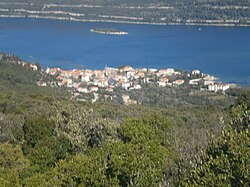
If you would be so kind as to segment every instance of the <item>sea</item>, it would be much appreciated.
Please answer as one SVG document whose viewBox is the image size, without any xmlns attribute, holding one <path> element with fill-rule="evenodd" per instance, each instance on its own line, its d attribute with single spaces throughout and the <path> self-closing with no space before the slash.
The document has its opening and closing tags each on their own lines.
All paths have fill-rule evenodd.
<svg viewBox="0 0 250 187">
<path fill-rule="evenodd" d="M 125 65 L 129 65 L 135 68 L 171 68 L 190 71 L 196 69 L 208 74 L 218 77 L 222 82 L 229 83 L 235 83 L 244 86 L 250 86 L 250 27 L 193 26 L 142 25 L 130 24 L 77 22 L 57 20 L 22 18 L 0 18 L 0 51 L 17 55 L 23 59 L 34 63 L 39 62 L 43 68 L 52 67 L 59 67 L 63 69 L 103 69 L 107 66 L 116 68 Z M 98 28 L 110 28 L 128 32 L 128 35 L 109 35 L 93 33 L 89 30 Z"/>
</svg>

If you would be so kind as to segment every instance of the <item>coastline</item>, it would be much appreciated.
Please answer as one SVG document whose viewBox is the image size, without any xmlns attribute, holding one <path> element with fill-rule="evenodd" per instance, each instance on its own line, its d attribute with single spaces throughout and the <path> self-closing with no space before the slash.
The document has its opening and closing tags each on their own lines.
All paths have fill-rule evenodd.
<svg viewBox="0 0 250 187">
<path fill-rule="evenodd" d="M 220 92 L 225 94 L 225 91 L 231 88 L 235 88 L 239 85 L 233 84 L 229 84 L 218 81 L 219 79 L 209 74 L 205 74 L 198 70 L 186 71 L 182 71 L 176 70 L 172 68 L 154 69 L 150 68 L 134 68 L 130 66 L 123 66 L 118 68 L 106 67 L 101 70 L 79 69 L 64 70 L 57 67 L 55 68 L 47 68 L 44 72 L 49 75 L 56 76 L 57 81 L 55 85 L 61 86 L 65 86 L 73 90 L 73 94 L 88 93 L 93 93 L 100 94 L 103 92 L 98 92 L 104 90 L 108 93 L 116 93 L 116 89 L 120 89 L 124 91 L 136 90 L 140 90 L 149 85 L 153 85 L 158 88 L 163 87 L 188 87 L 192 89 L 196 92 Z M 38 84 L 42 85 L 46 84 L 46 82 L 40 83 Z M 192 91 L 190 94 L 194 93 Z"/>
<path fill-rule="evenodd" d="M 170 25 L 177 26 L 202 26 L 221 27 L 250 27 L 250 25 L 242 24 L 216 23 L 179 23 L 175 22 L 167 23 L 154 22 L 128 21 L 107 20 L 99 19 L 98 20 L 92 19 L 79 19 L 70 17 L 65 17 L 45 16 L 35 16 L 31 15 L 27 17 L 28 16 L 20 15 L 0 15 L 0 18 L 18 18 L 37 19 L 57 20 L 68 21 L 78 22 L 95 23 L 110 23 L 125 24 L 144 25 L 149 25 L 168 26 L 172 26 Z"/>
<path fill-rule="evenodd" d="M 74 22 L 75 21 L 70 22 L 66 20 L 58 21 L 52 21 L 57 19 L 39 19 L 41 20 L 32 18 L 28 19 L 21 18 L 19 19 L 2 19 L 2 22 L 8 25 L 9 23 L 14 24 L 24 23 L 25 26 L 27 21 L 33 24 L 45 23 L 51 25 L 55 24 L 60 25 L 68 24 L 71 26 L 78 25 L 82 26 L 78 28 L 84 28 L 84 32 L 88 34 L 85 35 L 90 35 L 91 33 L 88 31 L 92 28 L 98 28 L 98 26 L 108 27 L 112 28 L 112 25 L 112 24 L 101 24 L 102 23 L 93 24 Z M 76 57 L 74 60 L 70 59 L 71 62 L 64 60 L 56 62 L 58 61 L 49 60 L 52 58 L 45 58 L 39 54 L 40 55 L 34 56 L 36 55 L 30 53 L 34 58 L 27 55 L 26 56 L 16 50 L 15 53 L 21 56 L 27 60 L 35 61 L 35 59 L 39 59 L 38 61 L 44 61 L 46 65 L 50 64 L 65 63 L 65 65 L 61 68 L 67 68 L 72 69 L 69 67 L 77 67 L 78 62 Z M 199 27 L 193 26 L 195 27 L 189 26 L 191 27 L 185 26 L 176 26 L 176 28 L 181 29 L 190 29 L 195 31 L 195 35 L 201 35 L 201 39 L 205 38 L 206 34 L 207 34 L 207 30 L 212 31 L 219 29 L 219 30 L 224 29 L 230 32 L 234 31 L 239 29 L 239 33 L 249 33 L 248 28 L 232 27 L 232 29 L 229 27 L 219 27 L 215 28 L 211 27 L 207 27 L 202 28 L 202 32 L 197 31 Z M 219 77 L 225 82 L 232 83 L 230 82 L 236 83 L 242 85 L 249 85 L 249 80 L 243 79 L 238 79 L 238 77 L 232 78 L 230 76 L 226 77 L 224 73 L 221 73 L 216 70 L 211 68 L 209 69 L 197 67 L 204 71 L 209 73 L 214 74 Z M 116 24 L 118 25 L 113 25 L 118 28 L 126 30 L 126 27 L 132 27 L 137 27 L 141 29 L 139 34 L 144 34 L 144 30 L 141 30 L 148 27 L 144 26 L 138 26 L 136 23 L 134 26 L 128 25 L 126 26 L 126 24 L 122 25 Z M 175 26 L 170 27 L 166 26 L 161 27 L 155 26 L 150 26 L 147 28 L 153 29 L 158 28 L 156 29 L 175 28 Z M 93 69 L 97 69 L 91 66 L 93 64 L 87 62 L 83 65 Z M 130 36 L 124 39 L 129 40 L 136 36 L 132 31 Z M 3 31 L 3 35 L 2 40 L 8 42 L 5 31 Z M 189 69 L 189 67 L 183 66 L 184 62 L 180 65 L 176 66 L 178 68 L 180 67 L 183 69 Z M 4 51 L 12 53 L 12 51 L 8 51 L 8 49 L 2 49 Z M 106 65 L 102 64 L 103 65 L 96 68 L 100 69 Z M 202 43 L 198 43 L 197 46 L 202 46 Z M 150 64 L 146 67 L 155 67 Z M 110 64 L 114 67 L 112 63 L 113 61 L 107 63 Z M 83 32 L 82 30 L 79 30 L 79 34 Z M 83 54 L 80 58 L 84 59 Z M 145 66 L 139 65 L 138 67 L 143 67 Z M 120 63 L 123 65 L 128 63 Z M 52 65 L 52 67 L 56 67 L 56 65 Z M 245 45 L 249 47 L 249 44 Z M 171 64 L 171 61 L 167 62 Z M 133 63 L 128 65 L 134 65 Z M 128 29 L 129 33 L 131 31 Z M 46 60 L 41 60 L 44 58 Z M 217 73 L 212 73 L 215 71 Z M 94 37 L 92 33 L 91 37 L 92 36 Z M 163 35 L 165 36 L 165 32 Z M 97 59 L 95 62 L 97 63 Z M 172 65 L 171 65 L 171 66 L 176 67 Z M 248 54 L 247 57 L 248 59 Z M 126 61 L 129 62 L 131 61 Z"/>
</svg>

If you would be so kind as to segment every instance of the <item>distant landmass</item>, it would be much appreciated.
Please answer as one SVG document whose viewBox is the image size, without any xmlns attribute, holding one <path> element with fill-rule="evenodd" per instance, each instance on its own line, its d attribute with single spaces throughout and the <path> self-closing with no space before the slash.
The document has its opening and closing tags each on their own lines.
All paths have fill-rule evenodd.
<svg viewBox="0 0 250 187">
<path fill-rule="evenodd" d="M 40 18 L 57 19 L 92 22 L 106 22 L 123 23 L 146 24 L 174 24 L 197 25 L 213 25 L 242 26 L 250 26 L 250 5 L 248 0 L 198 0 L 150 0 L 146 1 L 140 0 L 135 1 L 129 0 L 124 0 L 120 1 L 112 0 L 107 1 L 103 0 L 88 1 L 84 0 L 74 0 L 70 1 L 62 0 L 43 0 L 39 1 L 33 0 L 2 0 L 0 4 L 0 17 L 23 17 Z"/>
</svg>

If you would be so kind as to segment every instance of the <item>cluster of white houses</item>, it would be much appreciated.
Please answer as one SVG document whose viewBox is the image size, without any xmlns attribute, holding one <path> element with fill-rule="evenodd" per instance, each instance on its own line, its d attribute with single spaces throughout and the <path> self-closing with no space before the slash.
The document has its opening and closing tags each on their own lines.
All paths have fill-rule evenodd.
<svg viewBox="0 0 250 187">
<path fill-rule="evenodd" d="M 211 84 L 208 86 L 208 90 L 211 91 L 218 92 L 219 91 L 223 91 L 223 92 L 230 88 L 230 85 L 228 84 L 217 83 L 215 84 Z"/>
<path fill-rule="evenodd" d="M 56 83 L 60 86 L 65 86 L 70 88 L 74 88 L 76 91 L 84 93 L 97 92 L 100 88 L 105 90 L 109 92 L 113 92 L 115 88 L 120 88 L 126 90 L 136 90 L 141 89 L 143 84 L 154 82 L 160 87 L 171 86 L 176 86 L 184 84 L 186 81 L 181 77 L 182 73 L 171 68 L 161 69 L 155 69 L 141 68 L 135 69 L 130 66 L 126 66 L 119 68 L 113 68 L 107 67 L 102 70 L 88 70 L 90 69 L 80 70 L 75 69 L 73 70 L 63 70 L 59 68 L 48 68 L 45 72 L 51 75 L 56 76 L 58 82 Z M 215 77 L 203 74 L 198 70 L 194 70 L 188 75 L 190 77 L 187 84 L 194 85 L 198 84 L 202 81 L 209 91 L 224 91 L 229 89 L 230 85 L 226 84 L 217 83 Z"/>
<path fill-rule="evenodd" d="M 40 81 L 36 83 L 40 86 L 65 86 L 71 89 L 75 95 L 83 93 L 93 93 L 94 97 L 93 102 L 99 99 L 98 93 L 104 91 L 109 94 L 104 95 L 105 98 L 112 98 L 111 93 L 116 91 L 116 89 L 129 90 L 138 90 L 142 89 L 145 85 L 149 84 L 153 84 L 159 87 L 170 87 L 184 85 L 191 85 L 195 86 L 197 85 L 200 90 L 204 90 L 214 92 L 224 92 L 233 85 L 219 83 L 216 78 L 207 74 L 203 74 L 198 70 L 194 70 L 190 72 L 185 72 L 177 71 L 171 68 L 162 69 L 144 68 L 139 68 L 135 69 L 130 66 L 125 66 L 118 68 L 113 68 L 107 67 L 102 70 L 92 70 L 88 69 L 80 70 L 76 69 L 70 70 L 63 70 L 59 68 L 48 68 L 44 71 L 49 75 L 55 76 L 57 80 L 52 82 L 46 82 Z M 14 56 L 8 55 L 6 56 L 11 59 L 10 63 L 11 62 L 16 63 L 24 67 L 28 67 L 33 70 L 36 71 L 40 70 L 38 66 L 21 60 L 12 60 Z M 121 97 L 125 104 L 134 104 L 137 102 L 131 99 L 124 91 Z M 0 61 L 6 54 L 0 53 Z"/>
<path fill-rule="evenodd" d="M 59 68 L 47 68 L 46 73 L 56 76 L 58 81 L 58 85 L 60 86 L 64 85 L 71 88 L 75 88 L 77 91 L 86 93 L 99 91 L 98 90 L 105 87 L 106 91 L 112 92 L 114 88 L 121 88 L 125 90 L 136 90 L 141 89 L 143 84 L 150 83 L 157 76 L 157 83 L 159 86 L 176 85 L 180 85 L 184 83 L 184 80 L 178 79 L 170 83 L 169 81 L 169 77 L 180 74 L 181 73 L 173 70 L 175 69 L 170 68 L 158 70 L 159 69 L 149 69 L 145 68 L 135 69 L 129 66 L 125 66 L 120 68 L 111 68 L 107 67 L 103 70 L 88 70 L 90 69 L 82 70 L 62 70 Z"/>
</svg>

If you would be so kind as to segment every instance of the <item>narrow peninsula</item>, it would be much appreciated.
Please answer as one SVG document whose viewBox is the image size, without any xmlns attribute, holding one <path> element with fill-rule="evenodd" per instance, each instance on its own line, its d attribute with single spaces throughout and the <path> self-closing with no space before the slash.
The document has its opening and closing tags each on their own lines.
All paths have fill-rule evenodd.
<svg viewBox="0 0 250 187">
<path fill-rule="evenodd" d="M 104 28 L 99 28 L 95 29 L 91 29 L 90 31 L 95 33 L 102 34 L 117 35 L 127 35 L 128 33 L 129 32 L 121 31 L 116 29 Z"/>
</svg>

